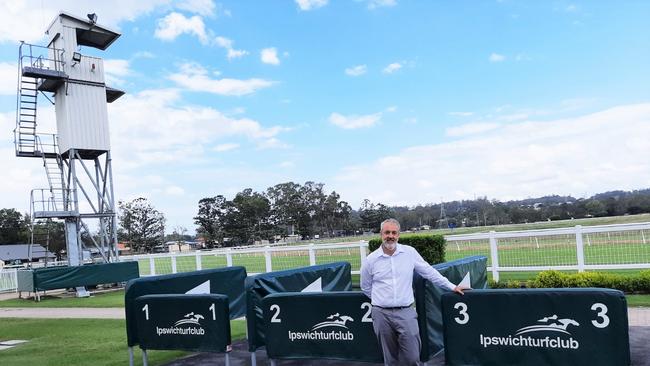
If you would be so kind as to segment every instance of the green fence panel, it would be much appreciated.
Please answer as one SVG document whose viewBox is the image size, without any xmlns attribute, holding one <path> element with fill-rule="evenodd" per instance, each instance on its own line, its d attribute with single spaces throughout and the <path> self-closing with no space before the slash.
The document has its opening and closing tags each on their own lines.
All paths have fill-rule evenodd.
<svg viewBox="0 0 650 366">
<path fill-rule="evenodd" d="M 372 324 L 370 299 L 361 292 L 344 292 L 308 293 L 278 293 L 267 296 L 262 300 L 266 338 L 266 352 L 270 359 L 298 359 L 321 358 L 344 360 L 348 361 L 383 362 L 382 353 L 374 333 Z"/>
<path fill-rule="evenodd" d="M 246 313 L 249 349 L 251 352 L 265 345 L 265 337 L 263 317 L 262 300 L 266 296 L 274 293 L 293 292 L 318 292 L 351 291 L 351 265 L 347 262 L 338 262 L 282 271 L 272 272 L 251 276 L 246 279 L 247 309 Z"/>
<path fill-rule="evenodd" d="M 469 291 L 463 296 L 453 293 L 443 295 L 442 302 L 444 321 L 445 357 L 448 365 L 561 365 L 574 366 L 579 365 L 602 366 L 630 365 L 630 360 L 626 298 L 621 291 L 608 289 L 589 288 L 585 289 L 538 289 L 482 290 Z"/>
<path fill-rule="evenodd" d="M 137 297 L 134 302 L 135 310 L 135 320 L 140 348 L 145 349 L 170 350 L 180 350 L 208 352 L 226 352 L 227 346 L 231 344 L 231 335 L 228 298 L 226 295 L 207 294 L 201 295 L 148 295 Z"/>
<path fill-rule="evenodd" d="M 421 353 L 421 360 L 425 362 L 444 349 L 442 313 L 440 304 L 442 295 L 448 291 L 437 286 L 416 274 L 413 283 L 415 294 L 416 307 L 418 315 L 418 323 L 422 342 Z M 434 265 L 433 268 L 437 269 L 441 274 L 449 279 L 452 283 L 458 284 L 468 272 L 471 280 L 471 287 L 475 289 L 487 289 L 487 256 L 473 256 L 457 260 Z"/>
<path fill-rule="evenodd" d="M 229 314 L 231 319 L 243 316 L 246 310 L 246 299 L 244 291 L 244 282 L 246 278 L 246 269 L 242 267 L 227 267 L 222 268 L 140 278 L 128 282 L 125 291 L 125 305 L 127 336 L 127 342 L 130 347 L 139 343 L 136 330 L 136 314 L 139 310 L 134 305 L 135 299 L 143 295 L 164 294 L 222 294 L 227 296 L 229 301 Z"/>
</svg>

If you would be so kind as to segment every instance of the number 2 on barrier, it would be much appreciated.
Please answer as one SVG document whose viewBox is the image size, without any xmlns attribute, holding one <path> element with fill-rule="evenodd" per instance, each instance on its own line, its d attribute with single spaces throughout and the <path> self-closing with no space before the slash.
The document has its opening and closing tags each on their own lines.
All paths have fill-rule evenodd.
<svg viewBox="0 0 650 366">
<path fill-rule="evenodd" d="M 469 319 L 469 315 L 467 312 L 468 308 L 466 304 L 461 302 L 459 302 L 454 305 L 454 309 L 459 309 L 459 313 L 462 317 L 463 318 L 455 317 L 454 319 L 457 323 L 463 325 L 468 323 Z"/>
<path fill-rule="evenodd" d="M 280 313 L 280 306 L 276 304 L 274 304 L 270 306 L 270 310 L 275 312 L 271 318 L 271 323 L 281 323 L 281 319 L 279 318 L 278 317 Z"/>
<path fill-rule="evenodd" d="M 367 309 L 366 313 L 363 316 L 361 322 L 368 322 L 372 323 L 371 312 L 372 306 L 369 302 L 365 302 L 361 304 L 360 308 L 363 309 Z"/>
<path fill-rule="evenodd" d="M 608 310 L 607 306 L 601 303 L 595 303 L 591 306 L 591 310 L 597 311 L 599 312 L 595 315 L 598 317 L 602 319 L 601 323 L 600 321 L 593 320 L 590 322 L 597 328 L 604 328 L 608 326 L 610 322 L 609 318 L 606 314 Z"/>
<path fill-rule="evenodd" d="M 142 309 L 143 312 L 145 312 L 145 319 L 148 320 L 149 320 L 149 307 L 147 303 Z"/>
</svg>

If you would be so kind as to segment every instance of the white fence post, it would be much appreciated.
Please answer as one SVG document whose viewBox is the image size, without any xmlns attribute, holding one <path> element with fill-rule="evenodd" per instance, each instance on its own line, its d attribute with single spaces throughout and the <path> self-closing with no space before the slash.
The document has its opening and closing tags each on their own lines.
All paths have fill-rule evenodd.
<svg viewBox="0 0 650 366">
<path fill-rule="evenodd" d="M 577 254 L 577 258 L 578 272 L 584 272 L 585 261 L 584 260 L 584 247 L 582 235 L 582 226 L 580 225 L 576 225 L 575 228 L 576 246 Z"/>
<path fill-rule="evenodd" d="M 491 257 L 492 270 L 493 280 L 499 282 L 499 265 L 498 254 L 497 241 L 495 235 L 495 231 L 490 231 L 489 234 L 490 251 Z"/>
<path fill-rule="evenodd" d="M 155 275 L 156 273 L 155 268 L 155 264 L 154 257 L 149 257 L 150 273 L 150 275 Z"/>
<path fill-rule="evenodd" d="M 231 267 L 233 266 L 232 257 L 232 250 L 231 248 L 227 248 L 226 251 L 226 257 L 227 267 Z"/>
<path fill-rule="evenodd" d="M 314 245 L 315 244 L 311 243 L 309 245 L 309 262 L 312 266 L 316 264 L 315 252 Z"/>
<path fill-rule="evenodd" d="M 272 266 L 271 257 L 270 246 L 265 246 L 264 250 L 265 262 L 266 272 L 272 272 Z"/>
<path fill-rule="evenodd" d="M 361 240 L 360 239 L 359 244 L 360 258 L 362 263 L 363 261 L 367 255 L 368 244 L 369 243 L 363 240 Z"/>
<path fill-rule="evenodd" d="M 172 255 L 171 258 L 171 262 L 172 272 L 173 274 L 177 273 L 177 268 L 176 255 Z"/>
<path fill-rule="evenodd" d="M 201 258 L 200 251 L 197 251 L 196 254 L 196 270 L 201 270 L 202 268 L 202 262 Z"/>
</svg>

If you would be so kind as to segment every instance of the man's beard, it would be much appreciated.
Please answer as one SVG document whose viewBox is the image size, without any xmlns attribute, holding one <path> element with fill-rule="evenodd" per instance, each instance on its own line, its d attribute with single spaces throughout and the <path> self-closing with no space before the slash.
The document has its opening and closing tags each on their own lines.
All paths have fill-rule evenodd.
<svg viewBox="0 0 650 366">
<path fill-rule="evenodd" d="M 396 241 L 390 242 L 384 241 L 383 244 L 384 248 L 385 248 L 390 251 L 394 251 L 396 247 L 397 242 Z"/>
</svg>

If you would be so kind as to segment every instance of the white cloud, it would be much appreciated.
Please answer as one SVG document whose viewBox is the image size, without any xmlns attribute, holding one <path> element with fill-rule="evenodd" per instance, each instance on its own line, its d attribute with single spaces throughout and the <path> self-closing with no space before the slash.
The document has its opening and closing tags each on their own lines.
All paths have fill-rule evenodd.
<svg viewBox="0 0 650 366">
<path fill-rule="evenodd" d="M 328 0 L 295 0 L 295 1 L 299 8 L 303 11 L 307 11 L 319 8 L 324 6 L 328 4 Z"/>
<path fill-rule="evenodd" d="M 229 60 L 242 57 L 248 54 L 248 51 L 242 50 L 238 50 L 233 48 L 233 41 L 227 38 L 221 36 L 215 37 L 215 42 L 218 46 L 227 49 L 227 57 Z"/>
<path fill-rule="evenodd" d="M 390 64 L 383 69 L 382 72 L 386 74 L 391 74 L 398 70 L 402 68 L 403 66 L 401 63 L 397 62 Z"/>
<path fill-rule="evenodd" d="M 397 111 L 397 106 L 391 106 L 387 108 L 386 107 L 386 112 L 393 112 Z"/>
<path fill-rule="evenodd" d="M 82 5 L 76 0 L 51 0 L 45 2 L 41 0 L 18 0 L 14 1 L 0 1 L 0 42 L 6 42 L 15 43 L 20 40 L 33 43 L 44 39 L 46 28 L 55 17 L 63 9 L 77 9 L 69 13 L 85 19 L 85 14 L 94 12 L 99 15 L 98 24 L 119 30 L 118 26 L 121 22 L 134 20 L 140 16 L 149 13 L 158 7 L 169 7 L 169 0 L 119 0 L 100 2 L 93 2 L 92 6 Z"/>
<path fill-rule="evenodd" d="M 104 62 L 104 67 L 106 82 L 109 85 L 121 85 L 125 84 L 124 78 L 132 74 L 130 67 L 130 63 L 128 60 L 118 59 L 105 59 Z"/>
<path fill-rule="evenodd" d="M 286 149 L 291 147 L 287 144 L 274 137 L 273 137 L 266 139 L 259 142 L 257 146 L 260 149 Z"/>
<path fill-rule="evenodd" d="M 224 144 L 220 144 L 216 146 L 215 147 L 213 150 L 219 152 L 223 152 L 233 150 L 239 148 L 240 145 L 236 143 L 226 143 Z"/>
<path fill-rule="evenodd" d="M 445 132 L 447 136 L 451 136 L 453 137 L 469 135 L 484 132 L 498 128 L 501 125 L 497 123 L 469 123 L 458 126 L 447 128 Z"/>
<path fill-rule="evenodd" d="M 447 114 L 451 116 L 462 117 L 468 117 L 473 115 L 473 112 L 450 112 Z"/>
<path fill-rule="evenodd" d="M 207 92 L 221 95 L 236 96 L 240 96 L 250 94 L 262 89 L 272 86 L 275 82 L 263 79 L 253 78 L 244 80 L 227 78 L 217 79 L 210 79 L 207 69 L 196 63 L 187 63 L 180 66 L 180 72 L 170 75 L 169 79 L 175 82 L 180 86 L 189 90 Z"/>
<path fill-rule="evenodd" d="M 269 48 L 266 48 L 261 50 L 260 54 L 261 58 L 261 61 L 266 64 L 279 65 L 280 61 L 277 55 L 277 49 L 273 47 Z"/>
<path fill-rule="evenodd" d="M 178 186 L 172 185 L 174 186 L 169 186 L 165 188 L 165 193 L 166 195 L 175 196 L 181 196 L 185 194 L 185 190 L 182 188 Z"/>
<path fill-rule="evenodd" d="M 408 148 L 360 166 L 348 166 L 341 171 L 337 179 L 339 183 L 335 189 L 349 200 L 368 198 L 376 202 L 403 205 L 434 201 L 472 198 L 474 194 L 504 200 L 555 194 L 587 195 L 614 189 L 630 190 L 650 187 L 650 141 L 646 138 L 650 133 L 650 103 L 617 107 L 587 115 L 549 121 L 530 121 L 514 123 L 477 135 L 470 135 L 454 141 Z M 378 172 L 387 172 L 400 179 L 366 179 Z M 429 189 L 421 189 L 418 182 L 434 182 Z"/>
<path fill-rule="evenodd" d="M 377 113 L 366 115 L 350 115 L 346 116 L 335 112 L 329 116 L 329 122 L 335 125 L 344 129 L 354 129 L 361 128 L 370 127 L 374 125 L 379 122 L 382 116 L 382 113 Z"/>
<path fill-rule="evenodd" d="M 164 41 L 172 41 L 182 34 L 186 33 L 195 35 L 203 44 L 207 43 L 208 37 L 203 20 L 200 16 L 196 15 L 188 18 L 181 14 L 176 12 L 172 12 L 163 18 L 158 20 L 157 27 L 154 34 L 155 37 Z"/>
<path fill-rule="evenodd" d="M 381 7 L 391 7 L 397 5 L 397 0 L 369 0 L 367 1 L 368 5 L 368 9 L 375 9 Z"/>
<path fill-rule="evenodd" d="M 0 80 L 2 81 L 0 84 L 0 95 L 16 95 L 17 86 L 17 82 L 18 66 L 14 63 L 0 62 Z"/>
<path fill-rule="evenodd" d="M 215 3 L 211 0 L 186 0 L 176 3 L 175 5 L 176 8 L 201 15 L 206 16 L 213 16 L 216 8 Z"/>
<path fill-rule="evenodd" d="M 293 168 L 295 165 L 295 163 L 291 161 L 284 161 L 279 164 L 279 167 L 284 168 Z"/>
<path fill-rule="evenodd" d="M 180 90 L 150 90 L 122 97 L 118 102 L 109 105 L 109 118 L 111 122 L 111 138 L 115 155 L 114 160 L 119 161 L 122 170 L 138 169 L 143 166 L 157 166 L 175 163 L 204 160 L 213 155 L 212 151 L 217 150 L 224 151 L 237 148 L 233 143 L 221 142 L 225 139 L 246 138 L 256 145 L 266 144 L 268 139 L 277 139 L 276 145 L 282 144 L 277 136 L 288 129 L 280 126 L 265 127 L 258 121 L 248 118 L 236 118 L 230 117 L 220 111 L 210 107 L 184 105 L 180 103 Z"/>
<path fill-rule="evenodd" d="M 364 63 L 364 65 L 359 65 L 348 68 L 345 69 L 345 73 L 350 76 L 359 76 L 365 74 L 367 71 L 367 67 Z"/>
<path fill-rule="evenodd" d="M 495 62 L 493 63 L 505 61 L 506 57 L 506 56 L 499 54 L 495 53 L 491 53 L 488 59 L 489 59 L 490 62 Z"/>
</svg>

